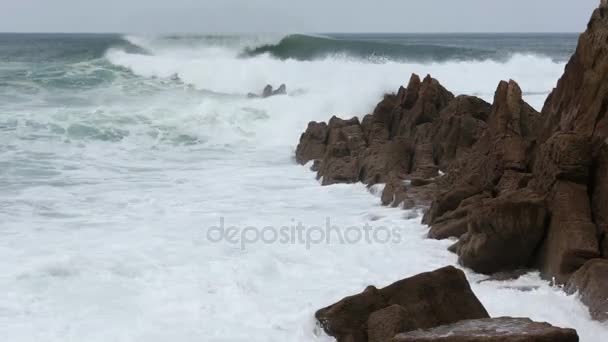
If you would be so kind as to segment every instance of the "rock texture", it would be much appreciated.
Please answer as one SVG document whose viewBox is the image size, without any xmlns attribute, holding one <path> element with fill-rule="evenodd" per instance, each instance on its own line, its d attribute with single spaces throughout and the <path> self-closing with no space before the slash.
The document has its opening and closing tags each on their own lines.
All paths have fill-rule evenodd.
<svg viewBox="0 0 608 342">
<path fill-rule="evenodd" d="M 573 294 L 578 292 L 583 303 L 589 306 L 590 312 L 593 318 L 600 321 L 608 321 L 608 260 L 604 259 L 594 259 L 589 261 L 575 273 L 570 279 L 566 289 L 568 293 Z"/>
<path fill-rule="evenodd" d="M 400 334 L 393 338 L 391 342 L 575 342 L 579 341 L 576 331 L 572 329 L 565 329 L 554 327 L 546 323 L 537 323 L 525 318 L 515 318 L 504 317 L 500 318 L 461 321 L 457 323 L 428 330 L 418 331 Z"/>
<path fill-rule="evenodd" d="M 466 319 L 476 319 L 489 317 L 487 312 L 471 290 L 463 272 L 450 266 L 432 272 L 420 274 L 400 281 L 381 289 L 371 286 L 367 288 L 360 294 L 345 298 L 330 306 L 317 311 L 316 318 L 327 334 L 334 337 L 340 342 L 386 341 L 391 338 L 398 332 L 429 328 L 452 323 Z"/>
</svg>

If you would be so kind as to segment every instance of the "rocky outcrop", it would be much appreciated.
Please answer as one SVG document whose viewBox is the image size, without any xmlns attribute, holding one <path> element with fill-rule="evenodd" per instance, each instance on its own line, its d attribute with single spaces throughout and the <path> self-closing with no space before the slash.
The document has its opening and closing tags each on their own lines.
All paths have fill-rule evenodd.
<svg viewBox="0 0 608 342">
<path fill-rule="evenodd" d="M 491 105 L 475 97 L 455 96 L 428 75 L 424 80 L 413 74 L 407 87 L 401 87 L 396 94 L 386 95 L 371 114 L 365 116 L 362 121 L 331 119 L 329 124 L 311 123 L 301 139 L 295 158 L 301 163 L 313 160 L 324 185 L 340 182 L 386 183 L 381 198 L 383 205 L 426 208 L 422 222 L 430 226 L 428 237 L 437 239 L 459 238 L 450 250 L 458 254 L 460 263 L 478 272 L 491 274 L 535 267 L 547 279 L 580 290 L 584 301 L 593 307 L 590 298 L 597 298 L 596 283 L 605 279 L 604 264 L 595 260 L 608 257 L 608 114 L 608 1 L 602 1 L 579 40 L 578 46 L 556 87 L 547 99 L 540 114 L 523 100 L 520 86 L 513 80 L 500 82 Z M 375 325 L 386 322 L 393 330 L 398 329 L 403 311 L 394 307 L 376 315 Z"/>
<path fill-rule="evenodd" d="M 302 165 L 315 160 L 315 167 L 323 185 L 342 183 L 362 182 L 369 185 L 387 183 L 382 198 L 384 205 L 403 206 L 408 208 L 429 206 L 437 187 L 434 182 L 439 173 L 440 167 L 449 165 L 451 161 L 466 153 L 483 134 L 491 108 L 489 104 L 478 98 L 470 96 L 461 96 L 456 98 L 437 81 L 429 76 L 422 80 L 416 75 L 412 75 L 407 88 L 401 88 L 397 94 L 388 95 L 377 105 L 372 114 L 366 115 L 360 123 L 356 118 L 345 120 L 334 117 L 327 123 L 311 122 L 301 137 L 296 152 L 296 161 Z"/>
<path fill-rule="evenodd" d="M 430 328 L 467 319 L 488 318 L 488 314 L 483 306 L 472 292 L 463 272 L 450 266 L 432 272 L 420 274 L 400 281 L 381 289 L 370 286 L 360 294 L 348 297 L 330 306 L 320 310 L 315 315 L 319 323 L 326 333 L 343 342 L 387 341 L 399 332 Z"/>
<path fill-rule="evenodd" d="M 589 261 L 582 267 L 576 271 L 569 281 L 566 287 L 566 291 L 571 294 L 578 293 L 583 303 L 587 305 L 593 318 L 600 321 L 608 321 L 608 260 L 604 259 L 594 259 Z"/>
<path fill-rule="evenodd" d="M 565 329 L 554 327 L 547 323 L 538 323 L 525 318 L 517 318 L 504 317 L 489 319 L 469 320 L 428 330 L 424 330 L 400 334 L 394 337 L 391 341 L 394 342 L 575 342 L 579 341 L 576 331 L 572 329 Z"/>
</svg>

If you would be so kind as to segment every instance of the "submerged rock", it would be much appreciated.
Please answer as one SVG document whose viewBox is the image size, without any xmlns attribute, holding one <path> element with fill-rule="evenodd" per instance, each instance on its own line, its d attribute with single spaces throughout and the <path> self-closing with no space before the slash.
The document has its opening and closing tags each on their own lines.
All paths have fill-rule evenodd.
<svg viewBox="0 0 608 342">
<path fill-rule="evenodd" d="M 421 330 L 397 335 L 390 341 L 395 342 L 578 342 L 579 338 L 575 330 L 555 327 L 547 323 L 538 323 L 526 318 L 518 318 L 503 317 L 489 319 L 467 320 L 453 324 L 427 330 Z"/>
<path fill-rule="evenodd" d="M 277 95 L 283 95 L 287 94 L 287 89 L 285 84 L 281 84 L 280 87 L 275 90 L 274 90 L 272 85 L 266 85 L 262 91 L 261 95 L 260 95 L 253 93 L 248 93 L 248 97 L 251 98 L 266 98 Z"/>
</svg>

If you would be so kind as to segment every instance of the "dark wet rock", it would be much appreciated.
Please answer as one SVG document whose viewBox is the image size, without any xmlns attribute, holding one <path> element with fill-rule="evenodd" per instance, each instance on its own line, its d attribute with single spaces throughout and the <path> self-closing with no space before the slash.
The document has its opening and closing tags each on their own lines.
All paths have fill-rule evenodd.
<svg viewBox="0 0 608 342">
<path fill-rule="evenodd" d="M 261 95 L 260 95 L 253 93 L 248 93 L 247 97 L 252 98 L 267 98 L 273 96 L 279 95 L 283 95 L 287 94 L 287 89 L 285 84 L 282 84 L 275 90 L 272 85 L 268 84 L 269 85 L 266 85 L 262 91 Z"/>
<path fill-rule="evenodd" d="M 598 240 L 601 246 L 600 250 L 603 257 L 608 259 L 608 174 L 608 144 L 602 144 L 596 155 L 595 164 L 592 171 L 593 177 L 589 189 L 591 193 L 592 215 L 593 219 L 597 226 L 598 232 Z"/>
<path fill-rule="evenodd" d="M 368 337 L 383 338 L 392 334 L 396 330 L 409 330 L 430 328 L 467 319 L 489 318 L 487 312 L 471 290 L 463 272 L 450 266 L 432 272 L 424 273 L 397 282 L 379 290 L 370 286 L 363 293 L 345 298 L 337 303 L 318 311 L 315 315 L 319 323 L 328 334 L 336 338 L 339 342 L 362 341 L 368 341 Z"/>
<path fill-rule="evenodd" d="M 571 294 L 578 293 L 583 303 L 587 305 L 593 318 L 600 321 L 608 321 L 608 260 L 604 259 L 594 259 L 585 263 L 570 279 L 566 287 L 566 291 Z"/>
<path fill-rule="evenodd" d="M 520 318 L 503 317 L 487 319 L 468 320 L 427 330 L 422 330 L 399 334 L 392 339 L 392 342 L 579 342 L 578 335 L 575 330 L 555 327 L 547 323 L 538 323 L 526 318 Z"/>
<path fill-rule="evenodd" d="M 278 89 L 277 89 L 272 92 L 272 96 L 277 95 L 283 95 L 287 94 L 287 89 L 285 84 L 281 84 Z"/>
</svg>

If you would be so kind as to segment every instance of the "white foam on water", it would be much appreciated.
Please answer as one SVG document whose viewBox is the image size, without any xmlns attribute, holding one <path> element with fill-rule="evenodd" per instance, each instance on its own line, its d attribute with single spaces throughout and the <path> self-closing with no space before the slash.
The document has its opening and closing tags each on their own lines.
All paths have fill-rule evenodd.
<svg viewBox="0 0 608 342">
<path fill-rule="evenodd" d="M 430 73 L 455 93 L 476 94 L 490 101 L 499 80 L 513 78 L 530 94 L 547 94 L 561 74 L 563 65 L 542 57 L 517 55 L 503 63 L 492 61 L 425 63 L 389 62 L 377 63 L 341 57 L 310 61 L 278 60 L 266 55 L 241 59 L 236 49 L 223 46 L 158 46 L 155 40 L 139 40 L 152 55 L 132 54 L 112 49 L 106 57 L 115 65 L 129 69 L 139 77 L 124 76 L 111 86 L 95 92 L 68 95 L 75 105 L 62 108 L 39 105 L 9 108 L 16 119 L 5 124 L 0 161 L 4 173 L 0 195 L 0 335 L 11 341 L 292 341 L 331 341 L 314 327 L 314 311 L 373 284 L 381 287 L 403 278 L 458 262 L 446 249 L 452 242 L 424 239 L 427 230 L 413 212 L 382 207 L 378 199 L 360 184 L 321 187 L 308 168 L 294 164 L 293 152 L 299 136 L 309 120 L 326 120 L 333 114 L 348 116 L 369 113 L 384 93 L 406 83 L 411 72 Z M 576 296 L 568 296 L 533 273 L 513 282 L 477 282 L 485 277 L 467 271 L 473 289 L 493 316 L 523 316 L 578 330 L 583 342 L 605 341 L 608 331 L 607 325 L 594 322 Z M 207 233 L 223 219 L 226 227 L 276 227 L 302 225 L 324 227 L 327 218 L 344 233 L 351 226 L 388 227 L 399 243 L 266 243 L 212 242 Z M 266 84 L 286 83 L 290 95 L 248 100 L 246 93 L 258 91 Z M 544 95 L 526 96 L 539 109 Z M 175 73 L 184 83 L 170 80 Z"/>
</svg>

